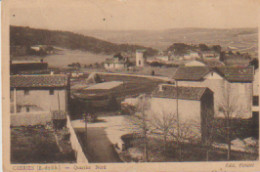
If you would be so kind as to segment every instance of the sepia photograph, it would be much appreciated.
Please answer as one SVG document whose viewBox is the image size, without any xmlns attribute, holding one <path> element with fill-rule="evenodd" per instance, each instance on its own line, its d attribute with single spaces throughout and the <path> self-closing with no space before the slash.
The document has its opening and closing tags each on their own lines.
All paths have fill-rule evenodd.
<svg viewBox="0 0 260 172">
<path fill-rule="evenodd" d="M 7 102 L 5 118 L 8 118 L 6 137 L 10 138 L 8 148 L 9 162 L 13 166 L 12 170 L 46 170 L 50 167 L 32 166 L 36 164 L 98 164 L 95 169 L 107 169 L 103 164 L 142 164 L 169 163 L 169 170 L 174 167 L 174 163 L 197 162 L 227 162 L 224 167 L 231 167 L 233 162 L 236 168 L 253 166 L 259 161 L 259 90 L 258 25 L 259 1 L 249 0 L 222 0 L 218 1 L 208 0 L 153 0 L 149 1 L 141 0 L 72 0 L 23 0 L 3 1 L 3 16 L 6 38 L 6 53 L 3 53 L 2 61 L 6 61 L 3 73 L 6 77 L 6 82 L 2 82 Z M 87 166 L 58 167 L 51 165 L 52 170 L 56 168 L 61 171 L 86 170 Z M 238 165 L 235 162 L 247 162 Z M 221 171 L 217 168 L 214 172 Z"/>
</svg>

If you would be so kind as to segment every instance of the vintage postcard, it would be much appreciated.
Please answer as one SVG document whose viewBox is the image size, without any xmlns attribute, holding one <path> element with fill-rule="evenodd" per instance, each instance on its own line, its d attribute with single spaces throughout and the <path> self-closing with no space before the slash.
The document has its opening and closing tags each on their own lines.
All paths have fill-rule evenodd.
<svg viewBox="0 0 260 172">
<path fill-rule="evenodd" d="M 3 171 L 78 171 L 141 172 L 145 171 L 176 172 L 255 172 L 260 171 L 259 160 L 259 29 L 260 0 L 101 0 L 3 0 L 2 5 L 2 38 L 3 128 Z"/>
</svg>

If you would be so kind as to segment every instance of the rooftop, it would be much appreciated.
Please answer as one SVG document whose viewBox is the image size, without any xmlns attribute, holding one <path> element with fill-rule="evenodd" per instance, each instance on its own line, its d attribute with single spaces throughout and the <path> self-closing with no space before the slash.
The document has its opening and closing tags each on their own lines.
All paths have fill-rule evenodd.
<svg viewBox="0 0 260 172">
<path fill-rule="evenodd" d="M 106 90 L 114 88 L 124 83 L 120 81 L 112 81 L 110 82 L 105 82 L 96 84 L 86 88 L 85 90 L 93 90 L 104 89 Z"/>
<path fill-rule="evenodd" d="M 48 62 L 44 62 L 33 60 L 30 61 L 26 60 L 13 60 L 12 59 L 11 64 L 42 64 L 40 63 L 45 64 Z"/>
<path fill-rule="evenodd" d="M 66 75 L 51 75 L 47 74 L 49 75 L 12 75 L 10 78 L 10 87 L 13 88 L 38 88 L 55 87 L 66 87 L 68 84 L 68 79 Z"/>
<path fill-rule="evenodd" d="M 211 70 L 207 67 L 203 66 L 190 66 L 188 67 L 179 67 L 175 73 L 174 77 L 172 77 L 176 80 L 188 80 L 195 81 L 202 80 L 204 76 L 208 74 L 210 71 Z"/>
<path fill-rule="evenodd" d="M 253 67 L 240 67 L 242 68 L 236 67 L 220 67 L 222 68 L 217 68 L 218 73 L 219 73 L 224 77 L 230 82 L 252 82 L 253 80 L 254 70 L 253 72 Z"/>
<path fill-rule="evenodd" d="M 175 73 L 173 79 L 181 81 L 198 81 L 203 80 L 204 76 L 208 74 L 209 72 L 214 71 L 216 72 L 226 79 L 227 81 L 232 82 L 252 82 L 253 80 L 253 67 L 225 67 L 227 66 L 219 67 L 220 66 L 213 68 L 215 69 L 210 69 L 209 67 L 203 66 L 189 66 L 187 67 L 179 67 Z"/>
<path fill-rule="evenodd" d="M 161 98 L 165 98 L 176 99 L 178 94 L 178 99 L 191 100 L 200 100 L 203 95 L 207 91 L 213 92 L 211 90 L 205 87 L 182 87 L 184 86 L 179 87 L 167 85 L 162 85 L 162 89 L 161 91 L 158 87 L 152 94 L 152 97 Z"/>
<path fill-rule="evenodd" d="M 212 68 L 225 66 L 226 65 L 222 62 L 218 60 L 214 59 L 210 59 L 208 60 L 204 60 L 201 62 L 205 64 L 209 67 Z"/>
</svg>

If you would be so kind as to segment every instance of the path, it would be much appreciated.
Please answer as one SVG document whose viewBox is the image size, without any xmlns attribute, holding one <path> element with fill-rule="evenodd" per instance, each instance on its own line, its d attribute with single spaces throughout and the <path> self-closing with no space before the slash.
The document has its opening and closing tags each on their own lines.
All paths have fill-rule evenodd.
<svg viewBox="0 0 260 172">
<path fill-rule="evenodd" d="M 127 129 L 123 129 L 123 123 L 124 117 L 122 116 L 113 116 L 109 117 L 101 117 L 98 119 L 102 122 L 93 123 L 89 123 L 87 129 L 87 137 L 85 134 L 85 125 L 83 121 L 77 120 L 72 121 L 72 125 L 77 133 L 85 149 L 87 153 L 87 157 L 90 163 L 91 162 L 95 163 L 102 162 L 121 162 L 121 161 L 118 155 L 113 146 L 113 144 L 118 143 L 122 142 L 121 141 L 120 137 L 123 135 L 128 133 Z"/>
</svg>

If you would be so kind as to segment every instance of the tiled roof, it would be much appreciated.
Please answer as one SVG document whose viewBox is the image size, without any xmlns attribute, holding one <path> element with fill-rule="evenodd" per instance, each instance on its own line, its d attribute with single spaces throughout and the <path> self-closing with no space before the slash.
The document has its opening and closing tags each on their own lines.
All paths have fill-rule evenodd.
<svg viewBox="0 0 260 172">
<path fill-rule="evenodd" d="M 164 85 L 163 85 L 161 91 L 158 87 L 152 94 L 152 97 L 161 98 L 167 98 L 176 99 L 177 97 L 177 89 L 178 91 L 178 99 L 191 100 L 200 100 L 203 95 L 207 89 L 208 90 L 210 91 L 211 90 L 205 87 L 185 87 L 181 86 L 177 88 L 176 86 Z"/>
<path fill-rule="evenodd" d="M 225 66 L 226 65 L 222 62 L 218 60 L 214 59 L 208 59 L 210 60 L 205 60 L 202 62 L 208 66 L 208 67 L 212 68 Z"/>
<path fill-rule="evenodd" d="M 230 54 L 226 54 L 225 57 L 225 59 L 249 59 L 250 61 L 250 59 L 249 55 L 245 54 L 239 54 L 241 55 L 234 54 L 228 55 Z"/>
<path fill-rule="evenodd" d="M 200 66 L 193 66 L 191 67 L 179 67 L 175 73 L 173 78 L 176 80 L 190 80 L 195 81 L 202 80 L 204 76 L 210 72 L 210 69 L 208 67 Z"/>
<path fill-rule="evenodd" d="M 14 75 L 10 77 L 10 86 L 13 88 L 17 88 L 21 87 L 26 88 L 24 87 L 32 88 L 36 88 L 55 87 L 66 87 L 68 84 L 68 79 L 66 75 Z"/>
<path fill-rule="evenodd" d="M 242 68 L 238 67 L 220 67 L 222 68 L 217 68 L 218 73 L 219 73 L 224 77 L 230 82 L 252 82 L 253 80 L 253 67 L 246 67 Z"/>
<path fill-rule="evenodd" d="M 228 81 L 231 82 L 252 82 L 253 80 L 253 68 L 251 67 L 227 67 L 223 66 L 225 67 L 218 67 L 212 70 L 215 71 L 218 73 Z M 203 77 L 208 74 L 211 70 L 207 67 L 199 66 L 189 67 L 179 67 L 175 73 L 173 79 L 177 80 L 188 81 L 198 81 L 203 80 Z"/>
</svg>

